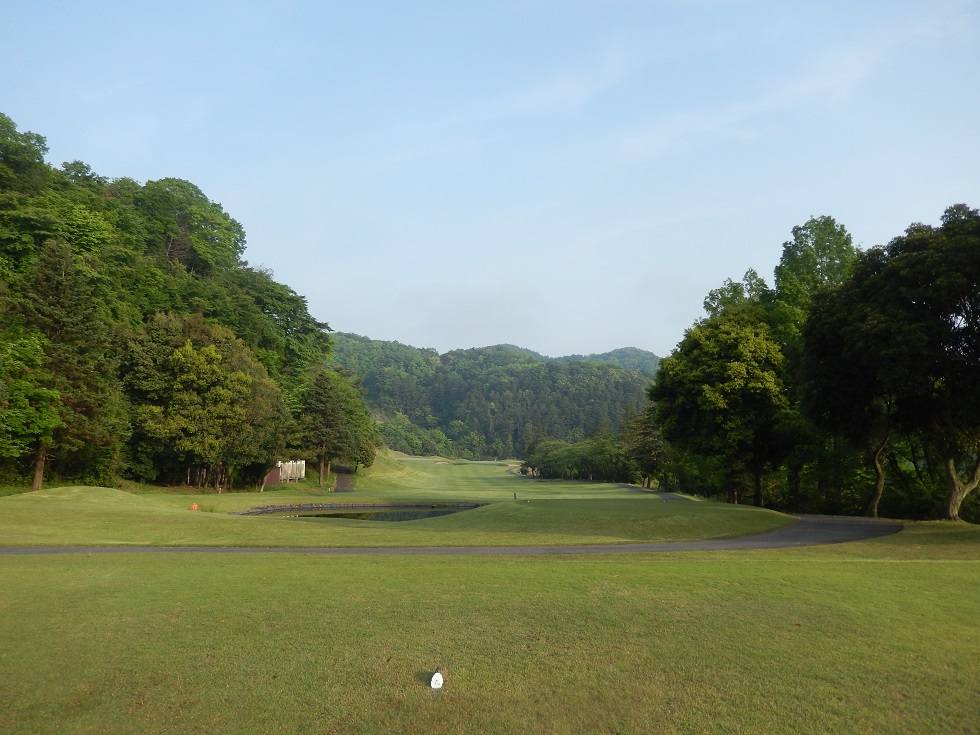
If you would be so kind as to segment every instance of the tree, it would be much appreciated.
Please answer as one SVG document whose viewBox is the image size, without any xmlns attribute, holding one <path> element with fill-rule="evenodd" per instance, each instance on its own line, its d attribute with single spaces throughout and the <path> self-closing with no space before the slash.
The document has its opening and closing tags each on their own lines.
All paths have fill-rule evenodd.
<svg viewBox="0 0 980 735">
<path fill-rule="evenodd" d="M 656 381 L 647 394 L 656 406 L 657 419 L 667 440 L 695 453 L 722 458 L 733 478 L 744 471 L 752 478 L 755 505 L 763 505 L 763 478 L 767 464 L 775 459 L 778 419 L 787 404 L 781 377 L 782 356 L 765 320 L 765 312 L 759 307 L 738 306 L 723 310 L 688 330 L 675 352 L 661 362 Z M 742 490 L 733 480 L 729 494 L 731 502 L 739 502 Z"/>
<path fill-rule="evenodd" d="M 844 435 L 856 432 L 886 438 L 893 429 L 907 436 L 917 436 L 943 459 L 948 489 L 943 514 L 948 519 L 958 519 L 961 502 L 980 482 L 980 213 L 961 204 L 946 209 L 939 229 L 915 223 L 885 248 L 876 248 L 863 255 L 849 284 L 819 301 L 806 331 L 810 404 L 824 414 L 824 422 Z M 882 482 L 881 469 L 876 467 L 878 490 Z"/>
<path fill-rule="evenodd" d="M 901 356 L 912 348 L 902 323 L 881 313 L 884 303 L 880 294 L 879 275 L 885 261 L 881 249 L 871 249 L 859 257 L 851 279 L 836 288 L 819 290 L 813 297 L 810 313 L 802 334 L 803 351 L 801 360 L 802 408 L 806 416 L 824 431 L 845 438 L 850 445 L 865 453 L 873 467 L 875 482 L 865 504 L 865 514 L 876 518 L 886 481 L 886 473 L 883 456 L 894 434 L 898 396 L 904 391 L 908 376 L 901 364 Z"/>
<path fill-rule="evenodd" d="M 961 204 L 946 209 L 939 229 L 915 224 L 888 245 L 886 267 L 882 273 L 890 318 L 899 315 L 903 329 L 909 333 L 910 348 L 900 356 L 904 368 L 916 378 L 900 398 L 899 419 L 908 431 L 920 432 L 943 459 L 946 470 L 948 491 L 944 511 L 945 518 L 956 521 L 963 498 L 980 484 L 980 212 Z"/>
<path fill-rule="evenodd" d="M 218 268 L 238 264 L 245 247 L 245 233 L 241 225 L 224 212 L 220 204 L 210 201 L 198 187 L 184 180 L 169 178 L 147 183 L 137 197 L 138 204 L 147 217 L 146 226 L 150 248 L 167 259 L 179 262 L 192 272 L 207 274 Z"/>
<path fill-rule="evenodd" d="M 661 428 L 657 421 L 655 404 L 650 401 L 641 413 L 631 412 L 624 417 L 620 436 L 628 456 L 639 470 L 642 486 L 646 488 L 652 487 L 653 480 L 660 477 L 664 472 L 667 461 L 668 448 L 664 440 Z"/>
<path fill-rule="evenodd" d="M 36 193 L 45 187 L 50 176 L 50 170 L 43 160 L 48 150 L 45 138 L 33 132 L 18 132 L 15 123 L 7 116 L 0 112 L 0 191 L 17 191 L 31 194 Z"/>
<path fill-rule="evenodd" d="M 130 430 L 126 415 L 125 402 L 117 376 L 117 360 L 112 331 L 112 324 L 101 289 L 101 278 L 85 258 L 77 254 L 62 240 L 49 240 L 39 251 L 35 265 L 22 287 L 25 295 L 18 303 L 22 318 L 43 336 L 44 367 L 49 376 L 44 386 L 60 395 L 60 426 L 54 430 L 52 444 L 41 441 L 37 447 L 34 484 L 38 486 L 44 473 L 49 452 L 53 453 L 55 469 L 63 475 L 100 480 L 116 475 L 121 464 L 121 452 Z"/>
<path fill-rule="evenodd" d="M 34 444 L 50 444 L 52 440 L 52 431 L 62 424 L 59 411 L 60 396 L 57 391 L 44 387 L 44 383 L 50 381 L 50 376 L 43 371 L 42 364 L 43 358 L 42 339 L 37 333 L 18 337 L 6 336 L 0 342 L 0 459 L 17 459 L 27 453 Z"/>
<path fill-rule="evenodd" d="M 192 317 L 184 319 L 160 313 L 146 325 L 144 333 L 131 338 L 123 365 L 123 379 L 133 407 L 132 471 L 149 480 L 182 478 L 199 485 L 211 485 L 220 490 L 232 483 L 239 469 L 251 465 L 267 467 L 284 446 L 289 416 L 279 390 L 242 342 L 229 329 Z"/>
<path fill-rule="evenodd" d="M 849 279 L 858 255 L 858 250 L 853 246 L 851 234 L 830 216 L 811 217 L 805 224 L 792 228 L 793 239 L 784 243 L 782 256 L 774 271 L 775 285 L 771 310 L 774 330 L 784 349 L 796 357 L 802 348 L 801 331 L 809 314 L 812 296 L 821 289 L 839 287 Z"/>
<path fill-rule="evenodd" d="M 368 443 L 373 441 L 376 429 L 359 390 L 350 380 L 336 372 L 318 369 L 314 375 L 304 396 L 303 405 L 300 415 L 300 441 L 303 448 L 314 456 L 318 464 L 318 482 L 321 486 L 329 476 L 332 461 L 339 459 L 348 461 L 354 464 L 367 464 Z"/>
</svg>

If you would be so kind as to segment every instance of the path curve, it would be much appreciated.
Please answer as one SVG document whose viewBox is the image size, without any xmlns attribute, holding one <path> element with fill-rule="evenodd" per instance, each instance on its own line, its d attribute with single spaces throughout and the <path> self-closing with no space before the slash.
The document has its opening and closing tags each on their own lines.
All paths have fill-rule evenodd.
<svg viewBox="0 0 980 735">
<path fill-rule="evenodd" d="M 859 541 L 895 534 L 903 528 L 898 521 L 848 517 L 802 515 L 797 523 L 765 533 L 735 538 L 682 542 L 611 544 L 605 545 L 466 547 L 395 547 L 391 548 L 359 547 L 162 547 L 136 546 L 98 547 L 1 547 L 0 555 L 92 553 L 294 553 L 342 555 L 486 556 L 607 554 L 611 553 L 709 551 L 792 548 Z"/>
</svg>

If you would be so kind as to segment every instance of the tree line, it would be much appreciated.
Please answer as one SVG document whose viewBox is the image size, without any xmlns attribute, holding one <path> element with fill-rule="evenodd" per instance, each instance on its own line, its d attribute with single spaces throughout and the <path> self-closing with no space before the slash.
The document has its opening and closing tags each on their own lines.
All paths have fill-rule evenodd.
<svg viewBox="0 0 980 735">
<path fill-rule="evenodd" d="M 858 251 L 845 228 L 829 217 L 813 218 L 795 229 L 775 270 L 773 288 L 751 270 L 740 282 L 728 281 L 705 298 L 706 316 L 688 329 L 675 351 L 662 361 L 655 384 L 647 391 L 653 407 L 651 419 L 672 453 L 673 463 L 662 466 L 691 485 L 725 492 L 734 503 L 749 495 L 755 504 L 804 511 L 879 515 L 980 519 L 975 496 L 964 502 L 980 480 L 980 235 L 980 213 L 962 204 L 947 208 L 938 227 L 916 223 L 886 245 Z"/>
<path fill-rule="evenodd" d="M 705 316 L 689 328 L 675 350 L 661 362 L 641 414 L 625 416 L 618 433 L 576 442 L 542 442 L 528 451 L 522 471 L 540 476 L 642 483 L 791 511 L 980 520 L 980 504 L 974 491 L 980 478 L 980 213 L 964 205 L 948 207 L 938 227 L 916 223 L 886 245 L 859 251 L 846 228 L 827 216 L 813 218 L 792 230 L 770 285 L 753 270 L 710 291 L 704 301 Z"/>
<path fill-rule="evenodd" d="M 306 457 L 329 469 L 331 460 L 342 459 L 355 465 L 370 463 L 380 439 L 355 380 L 325 367 L 330 351 L 329 326 L 311 317 L 304 298 L 273 279 L 271 272 L 244 262 L 245 234 L 240 224 L 190 182 L 170 178 L 141 184 L 129 178 L 105 179 L 79 160 L 54 167 L 45 162 L 46 140 L 38 134 L 18 131 L 10 117 L 0 114 L 0 478 L 13 483 L 30 478 L 37 488 L 44 478 L 104 485 L 124 479 L 227 488 L 235 482 L 259 483 L 276 459 Z"/>
</svg>

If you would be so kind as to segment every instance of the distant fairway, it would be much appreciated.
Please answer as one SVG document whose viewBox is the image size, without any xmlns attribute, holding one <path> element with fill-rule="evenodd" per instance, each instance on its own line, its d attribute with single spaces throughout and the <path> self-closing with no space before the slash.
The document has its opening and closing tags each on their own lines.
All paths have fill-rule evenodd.
<svg viewBox="0 0 980 735">
<path fill-rule="evenodd" d="M 220 495 L 134 494 L 106 488 L 70 487 L 0 498 L 0 546 L 45 545 L 272 546 L 396 547 L 401 546 L 475 546 L 605 544 L 721 538 L 759 533 L 792 523 L 788 516 L 763 510 L 710 503 L 664 503 L 654 496 L 610 484 L 536 481 L 511 474 L 505 464 L 426 460 L 386 461 L 357 477 L 354 493 L 334 494 L 321 492 L 315 485 L 285 486 L 263 493 L 232 493 Z M 343 519 L 315 524 L 301 524 L 282 518 L 228 515 L 230 511 L 257 506 L 305 502 L 342 503 L 470 502 L 487 504 L 477 509 L 437 518 L 395 524 Z M 194 502 L 206 511 L 191 511 Z"/>
<path fill-rule="evenodd" d="M 975 733 L 980 714 L 976 685 L 980 672 L 980 526 L 924 522 L 878 540 L 802 549 L 581 556 L 430 557 L 249 553 L 0 555 L 0 733 L 210 734 L 435 733 L 443 734 L 718 733 Z M 96 489 L 68 489 L 0 498 L 1 543 L 238 543 L 382 542 L 506 538 L 534 544 L 542 539 L 689 539 L 785 522 L 779 514 L 706 503 L 670 503 L 614 486 L 525 482 L 496 466 L 400 462 L 359 478 L 357 493 L 330 497 L 306 486 L 253 495 L 205 496 L 142 494 Z M 421 498 L 501 502 L 439 519 L 390 524 L 340 520 L 336 527 L 188 510 L 193 501 L 223 510 L 297 499 L 394 501 Z M 425 684 L 437 665 L 447 668 L 446 688 L 434 693 Z"/>
</svg>

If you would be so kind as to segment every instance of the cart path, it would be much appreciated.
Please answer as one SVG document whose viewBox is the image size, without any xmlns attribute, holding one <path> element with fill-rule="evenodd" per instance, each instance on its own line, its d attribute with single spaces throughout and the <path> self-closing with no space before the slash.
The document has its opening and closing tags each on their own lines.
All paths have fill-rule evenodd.
<svg viewBox="0 0 980 735">
<path fill-rule="evenodd" d="M 793 548 L 859 541 L 895 534 L 903 528 L 901 522 L 866 518 L 802 515 L 797 523 L 770 532 L 735 538 L 680 542 L 553 546 L 447 547 L 399 547 L 389 548 L 367 547 L 160 547 L 138 546 L 96 547 L 0 547 L 0 555 L 103 553 L 291 553 L 345 555 L 484 556 L 491 555 L 507 556 L 526 555 L 530 556 L 701 551 L 718 551 Z"/>
</svg>

